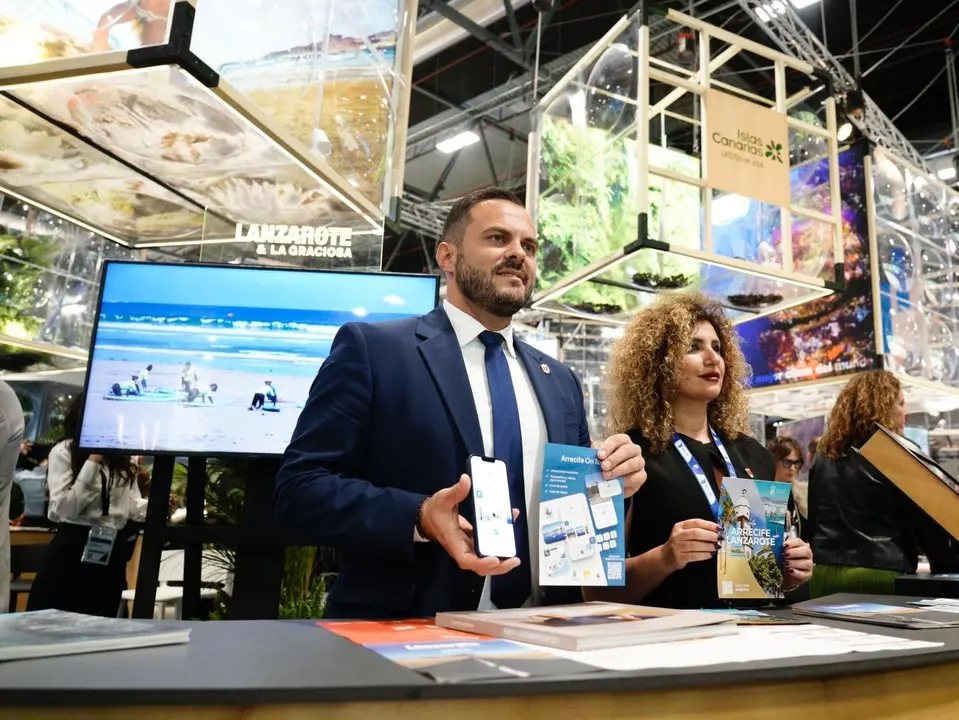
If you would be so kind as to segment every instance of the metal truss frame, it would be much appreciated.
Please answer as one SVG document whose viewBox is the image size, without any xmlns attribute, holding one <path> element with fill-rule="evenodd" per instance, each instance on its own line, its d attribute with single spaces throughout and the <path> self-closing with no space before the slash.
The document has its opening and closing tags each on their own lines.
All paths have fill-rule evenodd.
<svg viewBox="0 0 959 720">
<path fill-rule="evenodd" d="M 763 0 L 737 0 L 738 4 L 751 18 L 784 52 L 827 72 L 832 80 L 836 90 L 847 94 L 861 89 L 857 80 L 825 46 L 801 19 L 789 2 L 778 3 L 775 12 L 769 12 Z M 863 113 L 861 118 L 849 118 L 867 139 L 903 158 L 925 171 L 930 172 L 924 158 L 895 125 L 869 96 L 862 92 Z M 763 18 L 759 16 L 758 9 L 763 9 Z"/>
</svg>

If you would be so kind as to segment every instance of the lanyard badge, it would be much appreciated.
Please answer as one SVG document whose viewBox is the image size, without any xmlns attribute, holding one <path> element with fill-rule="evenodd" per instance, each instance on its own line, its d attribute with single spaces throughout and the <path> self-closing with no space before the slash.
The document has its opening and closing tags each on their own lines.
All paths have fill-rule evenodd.
<svg viewBox="0 0 959 720">
<path fill-rule="evenodd" d="M 104 566 L 108 565 L 115 545 L 117 530 L 109 525 L 99 524 L 91 527 L 85 547 L 81 558 L 82 562 Z"/>
<path fill-rule="evenodd" d="M 114 548 L 117 535 L 117 529 L 113 527 L 109 518 L 110 494 L 110 488 L 101 471 L 100 475 L 101 491 L 101 509 L 102 517 L 100 523 L 91 526 L 86 544 L 81 557 L 81 562 L 104 566 L 108 566 Z"/>
<path fill-rule="evenodd" d="M 674 434 L 673 444 L 697 480 L 710 507 L 715 522 L 719 523 L 720 513 L 719 503 L 713 488 L 701 466 L 678 434 Z M 736 471 L 729 455 L 717 433 L 710 426 L 710 434 L 727 467 L 728 477 L 736 477 Z"/>
</svg>

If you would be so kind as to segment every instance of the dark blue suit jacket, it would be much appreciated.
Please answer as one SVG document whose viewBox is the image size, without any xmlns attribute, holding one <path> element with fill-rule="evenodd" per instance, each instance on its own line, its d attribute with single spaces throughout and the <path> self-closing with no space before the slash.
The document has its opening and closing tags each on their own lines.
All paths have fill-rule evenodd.
<svg viewBox="0 0 959 720">
<path fill-rule="evenodd" d="M 327 617 L 401 618 L 430 616 L 448 610 L 476 610 L 484 578 L 458 568 L 438 543 L 414 543 L 415 516 L 422 499 L 458 481 L 470 454 L 484 454 L 479 421 L 459 344 L 445 311 L 440 307 L 425 316 L 382 323 L 348 323 L 341 328 L 314 382 L 276 480 L 276 518 L 306 543 L 338 548 L 342 553 L 342 566 L 329 598 Z M 549 442 L 588 446 L 590 441 L 580 382 L 569 368 L 520 341 L 514 344 L 529 376 L 543 414 Z M 549 604 L 581 601 L 578 588 L 548 588 L 542 601 Z M 459 510 L 471 521 L 469 503 L 463 503 Z"/>
</svg>

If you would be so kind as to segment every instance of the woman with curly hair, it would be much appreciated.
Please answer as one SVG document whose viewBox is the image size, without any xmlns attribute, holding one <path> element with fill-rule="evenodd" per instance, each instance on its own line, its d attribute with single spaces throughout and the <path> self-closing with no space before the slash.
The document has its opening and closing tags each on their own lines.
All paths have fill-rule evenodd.
<svg viewBox="0 0 959 720">
<path fill-rule="evenodd" d="M 810 471 L 808 535 L 818 562 L 809 586 L 812 597 L 839 592 L 894 594 L 894 577 L 915 572 L 918 564 L 918 547 L 922 548 L 936 572 L 956 572 L 958 557 L 947 534 L 919 510 L 889 481 L 876 475 L 852 450 L 862 446 L 873 435 L 876 423 L 901 435 L 906 421 L 905 399 L 899 382 L 893 374 L 884 370 L 874 370 L 853 376 L 840 393 L 830 414 L 826 433 L 818 444 L 818 454 Z"/>
<path fill-rule="evenodd" d="M 637 314 L 614 349 L 611 361 L 609 422 L 613 430 L 627 433 L 641 447 L 646 463 L 647 480 L 631 503 L 626 527 L 627 568 L 625 588 L 586 589 L 585 598 L 617 600 L 673 608 L 704 608 L 724 606 L 717 592 L 717 551 L 720 546 L 719 502 L 723 477 L 752 477 L 771 480 L 775 473 L 773 458 L 760 443 L 747 435 L 748 407 L 744 386 L 748 371 L 731 324 L 719 306 L 696 294 L 671 294 Z M 810 547 L 796 538 L 786 544 L 786 587 L 793 588 L 808 580 L 813 565 Z"/>
</svg>

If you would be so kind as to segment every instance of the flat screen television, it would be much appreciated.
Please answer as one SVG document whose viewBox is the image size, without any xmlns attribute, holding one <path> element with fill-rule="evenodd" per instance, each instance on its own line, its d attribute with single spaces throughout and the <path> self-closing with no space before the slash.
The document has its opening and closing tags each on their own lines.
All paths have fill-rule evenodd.
<svg viewBox="0 0 959 720">
<path fill-rule="evenodd" d="M 79 442 L 84 450 L 151 455 L 276 455 L 284 453 L 318 370 L 329 353 L 336 331 L 348 321 L 385 321 L 428 313 L 438 302 L 439 278 L 434 276 L 266 268 L 257 266 L 173 264 L 109 261 L 104 267 L 86 379 Z"/>
</svg>

